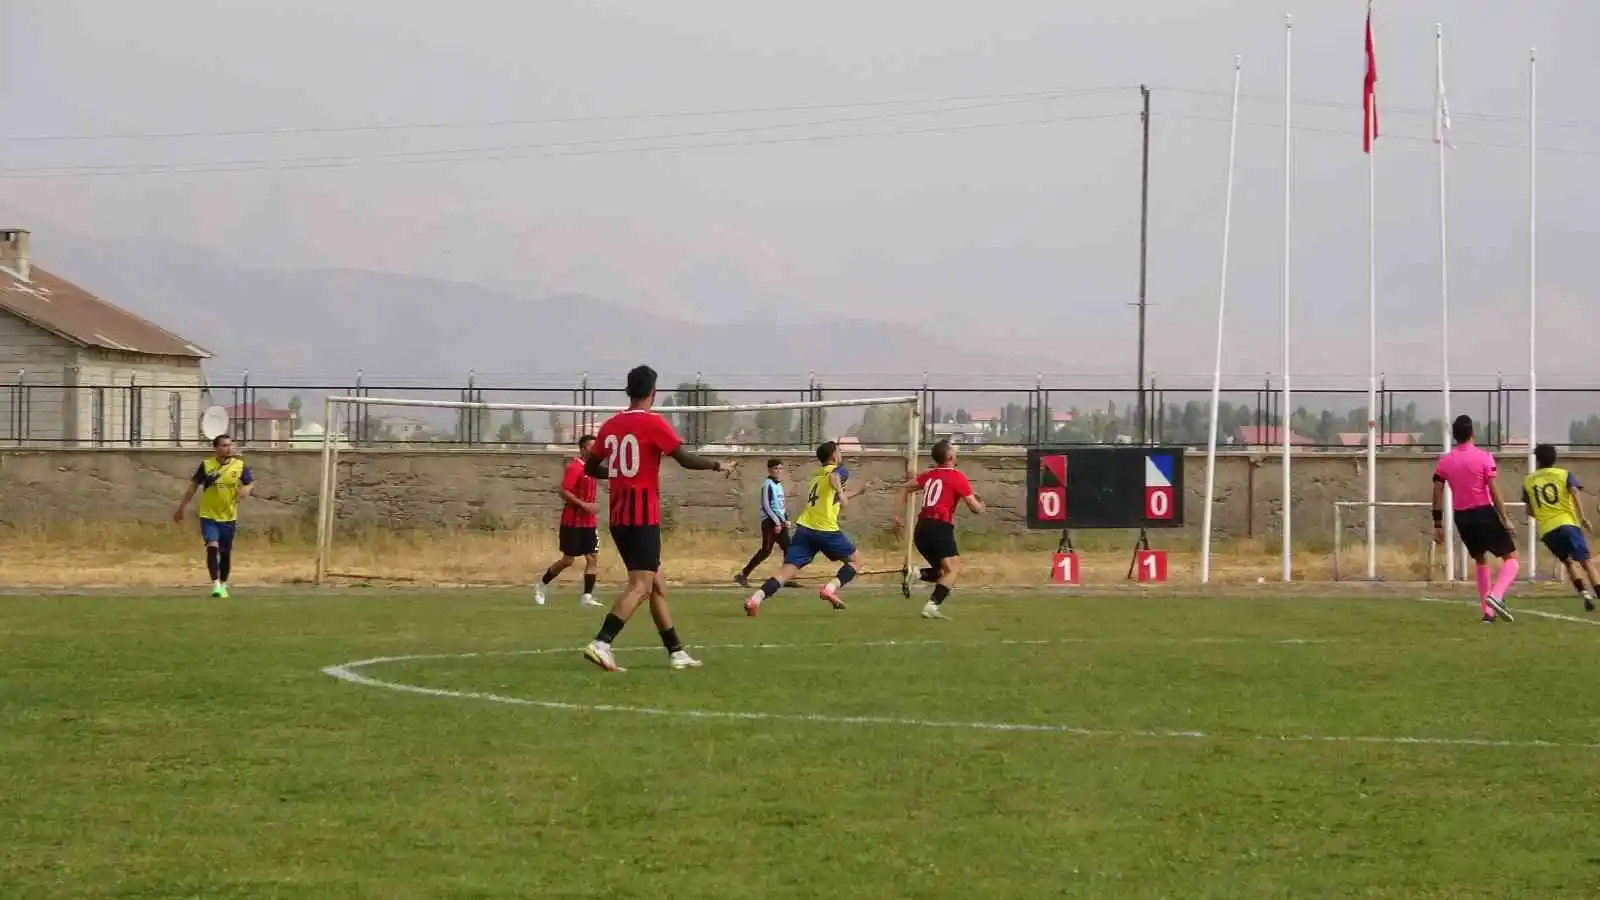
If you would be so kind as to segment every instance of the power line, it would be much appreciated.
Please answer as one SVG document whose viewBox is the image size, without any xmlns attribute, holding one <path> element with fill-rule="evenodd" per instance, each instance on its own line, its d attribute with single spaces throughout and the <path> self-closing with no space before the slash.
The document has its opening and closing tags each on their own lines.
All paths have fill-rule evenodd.
<svg viewBox="0 0 1600 900">
<path fill-rule="evenodd" d="M 9 143 L 118 141 L 166 139 L 348 134 L 395 131 L 493 128 L 581 124 L 806 112 L 819 112 L 906 105 L 1001 101 L 1021 102 L 1136 91 L 1137 84 L 1080 89 L 1058 89 L 1024 92 L 949 96 L 932 98 L 903 98 L 839 103 L 733 108 L 691 111 L 669 111 L 548 118 L 406 123 L 384 123 L 345 126 L 264 128 L 229 130 L 200 130 L 63 135 L 29 135 L 6 138 Z"/>
<path fill-rule="evenodd" d="M 1451 108 L 1451 118 L 1511 124 L 1526 123 L 1527 116 L 1514 114 L 1507 115 L 1465 111 L 1459 111 Z M 1358 102 L 1306 99 L 1296 99 L 1294 106 L 1313 107 L 1346 110 L 1359 110 L 1363 105 Z M 1600 130 L 1600 121 L 1574 120 L 1541 120 L 1537 123 L 1543 127 Z M 1391 106 L 1386 104 L 1382 110 L 1385 115 L 1426 116 L 1431 118 L 1437 111 L 1433 108 Z M 1232 97 L 1230 92 L 1218 90 L 1160 86 L 1158 90 L 1183 94 L 1223 98 Z M 1282 106 L 1283 95 L 1261 94 L 1241 94 L 1241 99 L 1257 102 L 1268 102 Z"/>
<path fill-rule="evenodd" d="M 807 143 L 870 138 L 922 135 L 941 135 L 975 130 L 1049 125 L 1069 122 L 1138 117 L 1132 112 L 1114 113 L 981 123 L 886 131 L 845 133 L 829 135 L 808 135 L 780 138 L 641 147 L 623 147 L 545 152 L 560 145 L 528 145 L 512 148 L 482 148 L 486 151 L 465 155 L 426 157 L 388 155 L 379 158 L 339 157 L 277 161 L 241 161 L 237 163 L 204 163 L 142 166 L 131 164 L 121 167 L 70 167 L 0 170 L 0 180 L 13 180 L 21 178 L 69 178 L 248 172 L 346 168 L 367 165 L 395 165 L 470 162 L 533 158 L 559 158 L 689 151 L 694 150 Z M 461 153 L 466 151 L 437 151 L 442 154 Z"/>
<path fill-rule="evenodd" d="M 1033 100 L 1000 100 L 938 109 L 898 112 L 696 131 L 564 140 L 540 143 L 443 148 L 433 150 L 387 151 L 364 156 L 351 154 L 142 164 L 135 163 L 88 164 L 60 167 L 82 172 L 101 171 L 118 171 L 129 168 L 155 168 L 201 166 L 252 166 L 341 163 L 362 163 L 376 161 L 465 156 L 487 153 L 532 151 L 708 137 L 722 137 L 798 128 L 809 128 L 964 112 L 1039 101 Z"/>
<path fill-rule="evenodd" d="M 1528 145 L 1452 139 L 1452 143 L 1458 146 L 1471 146 L 1494 149 L 1525 151 Z M 1336 135 L 1347 138 L 1359 138 L 1359 134 L 1349 129 L 1324 128 L 1294 125 L 1292 131 Z M 1537 149 L 1540 154 L 1549 153 L 1588 156 L 1600 156 L 1600 150 L 1546 146 L 1541 144 Z M 1181 114 L 1168 114 L 1159 118 L 1221 123 L 1226 124 L 1231 120 L 1222 117 Z M 1434 143 L 1432 135 L 1404 135 L 1386 131 L 1381 136 L 1381 140 L 1396 140 Z M 1281 129 L 1284 125 L 1280 122 L 1240 121 L 1243 126 Z"/>
</svg>

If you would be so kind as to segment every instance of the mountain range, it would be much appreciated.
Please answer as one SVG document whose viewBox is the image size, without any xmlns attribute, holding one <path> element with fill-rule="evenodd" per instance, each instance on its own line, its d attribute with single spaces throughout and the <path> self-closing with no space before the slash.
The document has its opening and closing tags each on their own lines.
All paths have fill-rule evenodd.
<svg viewBox="0 0 1600 900">
<path fill-rule="evenodd" d="M 943 334 L 905 324 L 806 313 L 805 306 L 752 296 L 746 313 L 722 322 L 690 322 L 578 294 L 523 295 L 463 282 L 358 270 L 273 270 L 248 267 L 202 248 L 158 241 L 107 241 L 55 231 L 34 235 L 33 254 L 39 265 L 212 351 L 211 378 L 226 381 L 247 370 L 258 379 L 348 382 L 359 369 L 378 379 L 460 383 L 471 370 L 497 383 L 538 384 L 542 374 L 615 373 L 647 361 L 672 380 L 705 373 L 752 384 L 779 378 L 785 386 L 801 384 L 808 372 L 852 378 L 894 375 L 907 386 L 925 370 L 950 378 L 1047 370 L 1048 362 L 1007 353 L 1006 347 L 966 344 L 960 334 Z"/>
</svg>

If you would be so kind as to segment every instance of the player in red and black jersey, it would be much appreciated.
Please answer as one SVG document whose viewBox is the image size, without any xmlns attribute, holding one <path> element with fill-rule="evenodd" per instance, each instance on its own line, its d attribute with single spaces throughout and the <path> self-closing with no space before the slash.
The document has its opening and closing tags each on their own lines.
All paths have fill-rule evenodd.
<svg viewBox="0 0 1600 900">
<path fill-rule="evenodd" d="M 901 512 L 911 495 L 919 491 L 924 495 L 913 537 L 914 545 L 930 566 L 921 570 L 921 580 L 935 583 L 931 598 L 922 611 L 922 617 L 932 619 L 944 618 L 940 608 L 950 593 L 959 571 L 959 552 L 955 539 L 954 520 L 958 503 L 963 503 L 976 514 L 983 514 L 986 508 L 974 492 L 967 477 L 956 468 L 956 450 L 949 440 L 941 440 L 932 447 L 933 467 L 919 474 L 902 487 L 899 494 L 894 521 L 897 528 L 901 527 Z"/>
<path fill-rule="evenodd" d="M 608 480 L 610 534 L 628 572 L 628 582 L 593 641 L 585 650 L 585 658 L 609 672 L 623 671 L 616 664 L 611 645 L 639 604 L 648 597 L 651 612 L 674 670 L 698 667 L 702 664 L 687 653 L 677 635 L 668 608 L 665 587 L 659 571 L 661 560 L 660 510 L 660 467 L 662 458 L 669 456 L 685 469 L 715 471 L 731 476 L 736 471 L 737 463 L 717 461 L 688 452 L 669 421 L 651 410 L 656 394 L 657 372 L 648 366 L 639 366 L 628 373 L 626 387 L 630 407 L 604 422 L 588 452 L 586 471 L 593 478 Z"/>
<path fill-rule="evenodd" d="M 558 491 L 564 503 L 559 521 L 558 540 L 561 557 L 549 567 L 535 588 L 535 602 L 540 606 L 546 603 L 546 588 L 581 556 L 585 561 L 581 607 L 597 607 L 602 605 L 592 597 L 598 571 L 597 502 L 597 482 L 585 472 L 589 448 L 595 440 L 592 435 L 584 435 L 577 442 L 578 455 L 566 464 Z"/>
</svg>

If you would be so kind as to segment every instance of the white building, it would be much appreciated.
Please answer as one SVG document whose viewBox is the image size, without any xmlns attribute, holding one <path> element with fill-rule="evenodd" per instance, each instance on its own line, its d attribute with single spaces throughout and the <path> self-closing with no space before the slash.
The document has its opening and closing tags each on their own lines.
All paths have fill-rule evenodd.
<svg viewBox="0 0 1600 900">
<path fill-rule="evenodd" d="M 28 232 L 20 228 L 0 228 L 0 443 L 42 443 L 99 446 L 180 446 L 204 444 L 198 428 L 205 385 L 200 363 L 211 355 L 201 348 L 31 263 Z"/>
</svg>

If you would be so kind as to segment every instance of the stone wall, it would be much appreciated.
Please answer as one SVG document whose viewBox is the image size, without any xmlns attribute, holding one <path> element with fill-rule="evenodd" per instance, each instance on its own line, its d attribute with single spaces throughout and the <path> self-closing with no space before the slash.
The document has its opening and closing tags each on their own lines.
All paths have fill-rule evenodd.
<svg viewBox="0 0 1600 900">
<path fill-rule="evenodd" d="M 560 502 L 555 490 L 566 455 L 527 451 L 409 449 L 341 452 L 338 467 L 339 516 L 342 522 L 415 529 L 475 528 L 492 529 L 553 521 Z M 164 521 L 200 458 L 193 451 L 122 449 L 0 450 L 0 521 L 13 524 L 108 520 Z M 755 500 L 766 457 L 748 457 L 738 481 L 709 473 L 685 473 L 668 462 L 664 480 L 668 524 L 711 530 L 754 530 L 757 524 Z M 1220 536 L 1276 537 L 1281 507 L 1281 472 L 1277 455 L 1231 453 L 1218 456 L 1215 525 Z M 313 523 L 320 476 L 321 454 L 312 451 L 258 449 L 246 455 L 259 486 L 244 515 L 258 524 Z M 1332 542 L 1334 500 L 1358 500 L 1365 494 L 1365 457 L 1360 453 L 1297 455 L 1294 465 L 1295 538 L 1311 544 Z M 1019 452 L 988 451 L 963 455 L 961 465 L 994 513 L 987 518 L 962 516 L 963 531 L 1024 532 L 1025 457 Z M 864 532 L 889 521 L 893 482 L 903 467 L 890 457 L 866 457 L 849 461 L 854 478 L 870 478 L 880 485 L 847 515 Z M 1379 459 L 1379 499 L 1426 502 L 1430 495 L 1431 458 L 1406 455 Z M 1161 541 L 1170 547 L 1185 543 L 1197 534 L 1206 465 L 1202 455 L 1190 455 L 1185 475 L 1187 527 Z M 1424 537 L 1429 526 L 1426 509 L 1382 512 L 1379 534 L 1403 544 Z M 1516 498 L 1525 460 L 1503 458 L 1501 484 L 1508 501 Z M 1565 460 L 1587 484 L 1600 484 L 1600 455 L 1590 454 Z M 811 466 L 806 456 L 789 456 L 791 493 L 796 495 Z M 1351 510 L 1346 523 L 1352 532 L 1362 511 Z"/>
</svg>

